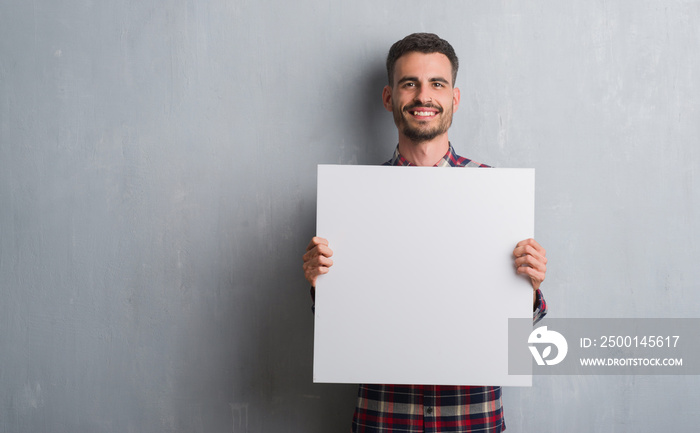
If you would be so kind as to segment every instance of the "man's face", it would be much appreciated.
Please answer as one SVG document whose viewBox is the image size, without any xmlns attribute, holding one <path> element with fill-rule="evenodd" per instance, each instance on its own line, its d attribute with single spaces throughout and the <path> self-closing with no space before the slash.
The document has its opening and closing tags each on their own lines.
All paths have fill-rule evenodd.
<svg viewBox="0 0 700 433">
<path fill-rule="evenodd" d="M 396 62 L 393 80 L 393 86 L 386 86 L 383 95 L 384 104 L 386 109 L 393 112 L 394 120 L 400 133 L 404 135 L 412 141 L 417 143 L 431 140 L 446 133 L 452 122 L 453 111 L 457 110 L 459 103 L 459 89 L 453 88 L 451 63 L 447 57 L 440 53 L 433 53 L 427 54 L 416 52 L 411 52 L 400 57 Z"/>
</svg>

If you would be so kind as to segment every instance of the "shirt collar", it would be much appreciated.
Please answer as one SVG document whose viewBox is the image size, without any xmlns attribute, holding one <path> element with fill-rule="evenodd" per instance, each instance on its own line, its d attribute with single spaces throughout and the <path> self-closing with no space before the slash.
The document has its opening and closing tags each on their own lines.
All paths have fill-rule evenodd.
<svg viewBox="0 0 700 433">
<path fill-rule="evenodd" d="M 452 167 L 456 166 L 453 162 L 459 158 L 455 153 L 453 148 L 449 142 L 448 144 L 448 150 L 446 154 L 435 164 L 434 163 L 434 167 Z M 396 166 L 416 166 L 400 155 L 398 144 L 393 156 L 390 161 L 389 165 Z"/>
</svg>

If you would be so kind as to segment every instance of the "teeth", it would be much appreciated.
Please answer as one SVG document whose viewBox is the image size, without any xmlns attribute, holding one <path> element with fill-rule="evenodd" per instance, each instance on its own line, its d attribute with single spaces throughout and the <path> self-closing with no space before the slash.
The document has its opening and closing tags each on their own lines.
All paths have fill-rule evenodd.
<svg viewBox="0 0 700 433">
<path fill-rule="evenodd" d="M 414 111 L 413 114 L 417 116 L 432 116 L 436 114 L 434 112 L 424 111 Z"/>
</svg>

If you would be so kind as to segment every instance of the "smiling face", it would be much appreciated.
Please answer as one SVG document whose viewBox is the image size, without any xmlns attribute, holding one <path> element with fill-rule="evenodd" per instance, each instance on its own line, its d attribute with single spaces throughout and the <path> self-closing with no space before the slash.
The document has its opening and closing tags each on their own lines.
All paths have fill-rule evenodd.
<svg viewBox="0 0 700 433">
<path fill-rule="evenodd" d="M 392 86 L 385 86 L 383 94 L 384 105 L 387 110 L 392 111 L 399 133 L 415 143 L 430 141 L 447 133 L 452 121 L 453 112 L 457 110 L 459 103 L 459 89 L 453 88 L 451 63 L 445 55 L 440 53 L 430 53 L 410 52 L 400 57 L 396 62 Z"/>
</svg>

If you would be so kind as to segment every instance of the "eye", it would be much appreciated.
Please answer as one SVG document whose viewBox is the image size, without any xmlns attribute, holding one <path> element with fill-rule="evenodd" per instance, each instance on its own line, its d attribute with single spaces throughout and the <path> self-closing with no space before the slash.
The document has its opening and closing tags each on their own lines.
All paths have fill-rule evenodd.
<svg viewBox="0 0 700 433">
<path fill-rule="evenodd" d="M 433 83 L 434 87 L 439 88 L 443 88 L 444 86 L 445 85 L 439 82 L 435 82 Z"/>
</svg>

